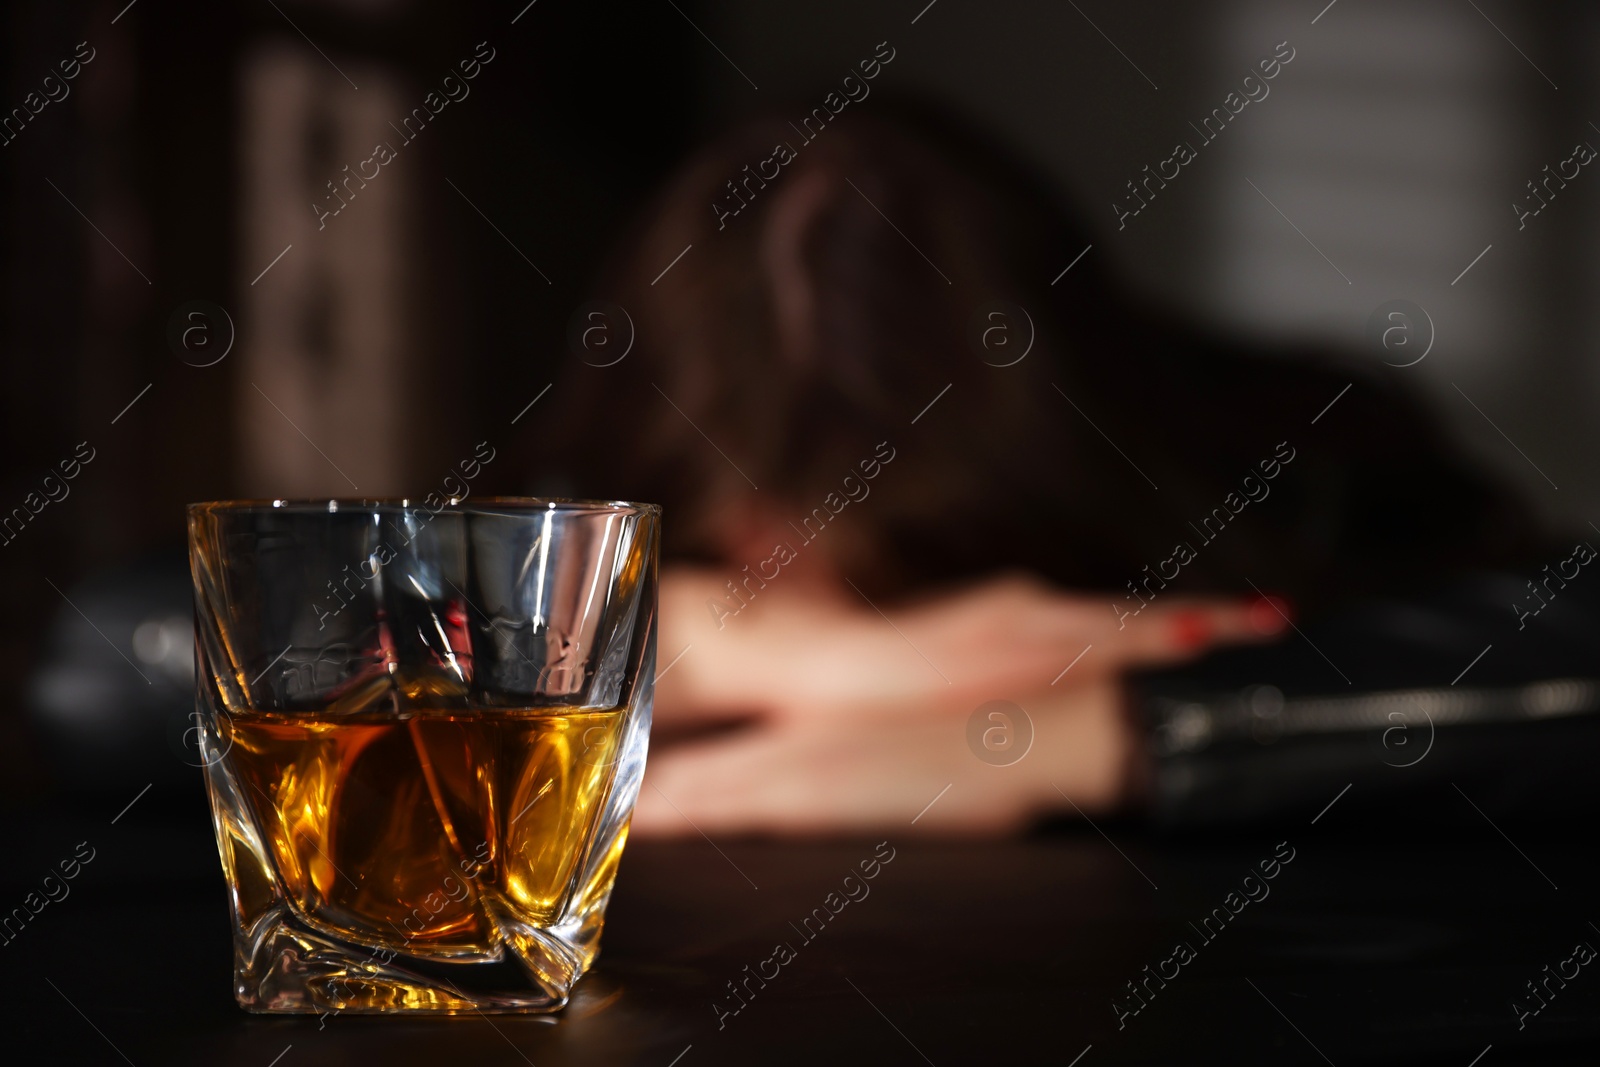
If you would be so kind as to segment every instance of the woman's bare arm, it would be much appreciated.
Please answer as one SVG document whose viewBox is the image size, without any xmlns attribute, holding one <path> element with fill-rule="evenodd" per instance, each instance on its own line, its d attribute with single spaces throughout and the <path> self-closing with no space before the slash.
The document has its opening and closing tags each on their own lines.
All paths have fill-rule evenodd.
<svg viewBox="0 0 1600 1067">
<path fill-rule="evenodd" d="M 1135 788 L 1143 753 L 1120 703 L 1120 677 L 1128 668 L 1180 662 L 1220 643 L 1258 640 L 1283 628 L 1287 621 L 1271 603 L 1177 601 L 1153 605 L 1121 627 L 1105 598 L 1062 594 L 1035 580 L 1009 576 L 882 613 L 850 588 L 815 584 L 769 589 L 721 626 L 705 604 L 722 590 L 717 575 L 682 569 L 663 577 L 661 663 L 671 665 L 658 686 L 658 720 L 668 737 L 676 726 L 736 716 L 754 720 L 733 734 L 655 750 L 633 825 L 642 833 L 695 833 L 694 827 L 744 832 L 840 832 L 906 824 L 947 784 L 951 787 L 916 823 L 917 829 L 1004 833 L 1051 809 L 1103 811 L 1125 802 Z M 986 764 L 968 747 L 967 719 L 980 703 L 1010 700 L 1025 710 L 1035 735 L 1029 754 L 1008 767 Z"/>
</svg>

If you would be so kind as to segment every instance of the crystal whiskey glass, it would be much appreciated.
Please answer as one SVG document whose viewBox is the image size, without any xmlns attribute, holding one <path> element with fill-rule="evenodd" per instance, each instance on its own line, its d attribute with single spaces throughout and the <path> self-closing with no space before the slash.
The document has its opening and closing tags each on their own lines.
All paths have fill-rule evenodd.
<svg viewBox="0 0 1600 1067">
<path fill-rule="evenodd" d="M 659 508 L 633 503 L 498 498 L 470 504 L 360 501 L 203 503 L 189 506 L 189 543 L 196 609 L 197 696 L 206 778 L 233 917 L 235 994 L 247 1011 L 324 1013 L 547 1011 L 563 1007 L 575 981 L 593 961 L 644 765 L 654 684 Z"/>
</svg>

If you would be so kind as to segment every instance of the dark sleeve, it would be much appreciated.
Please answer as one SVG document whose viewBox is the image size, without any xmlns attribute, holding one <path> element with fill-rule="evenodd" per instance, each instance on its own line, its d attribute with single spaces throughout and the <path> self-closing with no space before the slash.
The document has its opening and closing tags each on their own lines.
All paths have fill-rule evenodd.
<svg viewBox="0 0 1600 1067">
<path fill-rule="evenodd" d="M 1590 816 L 1600 807 L 1593 760 L 1600 754 L 1600 563 L 1580 564 L 1556 554 L 1533 586 L 1526 575 L 1474 575 L 1408 600 L 1367 602 L 1301 626 L 1272 646 L 1225 651 L 1183 668 L 1141 674 L 1130 679 L 1130 698 L 1149 739 L 1155 769 L 1149 801 L 1156 823 L 1173 827 L 1309 819 L 1337 798 L 1343 809 L 1389 810 L 1402 819 L 1431 821 L 1477 807 L 1496 822 Z"/>
</svg>

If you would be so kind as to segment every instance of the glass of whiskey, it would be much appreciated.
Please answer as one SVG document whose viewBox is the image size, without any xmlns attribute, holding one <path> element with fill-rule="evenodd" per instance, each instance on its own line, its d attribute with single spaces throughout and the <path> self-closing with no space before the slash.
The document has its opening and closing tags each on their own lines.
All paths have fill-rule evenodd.
<svg viewBox="0 0 1600 1067">
<path fill-rule="evenodd" d="M 234 989 L 243 1009 L 270 1013 L 542 1011 L 558 1010 L 594 957 L 646 756 L 655 672 L 659 507 L 645 504 L 505 497 L 462 503 L 429 501 L 220 502 L 189 505 L 188 528 L 196 611 L 197 711 L 207 786 L 234 922 Z"/>
</svg>

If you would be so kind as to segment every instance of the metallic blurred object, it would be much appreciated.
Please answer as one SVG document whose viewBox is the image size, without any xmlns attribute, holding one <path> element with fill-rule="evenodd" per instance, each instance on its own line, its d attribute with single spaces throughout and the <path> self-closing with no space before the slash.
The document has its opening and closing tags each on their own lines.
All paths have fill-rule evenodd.
<svg viewBox="0 0 1600 1067">
<path fill-rule="evenodd" d="M 26 685 L 28 708 L 46 745 L 52 774 L 63 787 L 74 792 L 122 794 L 145 785 L 187 781 L 198 788 L 197 759 L 184 759 L 194 702 L 194 646 L 188 566 L 181 549 L 94 577 L 68 590 L 67 598 L 49 624 L 39 668 Z"/>
</svg>

